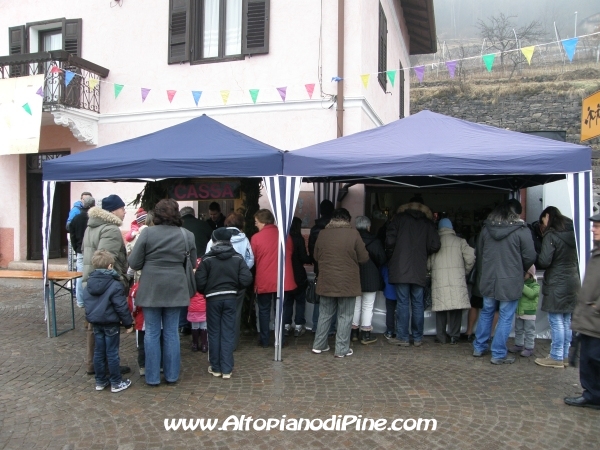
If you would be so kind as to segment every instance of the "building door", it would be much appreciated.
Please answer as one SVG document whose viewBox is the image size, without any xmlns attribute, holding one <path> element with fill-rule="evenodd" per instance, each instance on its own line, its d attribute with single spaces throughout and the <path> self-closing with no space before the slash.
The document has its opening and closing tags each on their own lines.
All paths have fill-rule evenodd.
<svg viewBox="0 0 600 450">
<path fill-rule="evenodd" d="M 34 154 L 27 155 L 27 260 L 41 260 L 43 256 L 42 225 L 43 213 L 43 194 L 42 171 L 43 161 L 67 155 L 70 152 L 58 152 L 54 153 Z M 66 256 L 67 250 L 66 221 L 69 213 L 70 183 L 57 183 L 54 197 L 50 241 L 49 258 L 60 258 Z"/>
</svg>

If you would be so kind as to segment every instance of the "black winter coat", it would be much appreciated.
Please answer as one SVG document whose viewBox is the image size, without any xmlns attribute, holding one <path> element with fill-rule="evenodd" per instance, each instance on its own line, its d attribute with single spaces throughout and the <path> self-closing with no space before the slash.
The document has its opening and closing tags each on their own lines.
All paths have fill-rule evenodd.
<svg viewBox="0 0 600 450">
<path fill-rule="evenodd" d="M 204 255 L 208 243 L 211 238 L 213 229 L 211 227 L 208 223 L 197 218 L 190 214 L 181 217 L 182 221 L 182 227 L 191 232 L 194 236 L 196 246 L 197 256 L 200 257 Z"/>
<path fill-rule="evenodd" d="M 222 299 L 226 296 L 235 298 L 238 291 L 250 285 L 253 279 L 252 275 L 243 257 L 234 250 L 230 242 L 218 241 L 203 258 L 195 274 L 195 278 L 198 292 L 203 293 L 208 301 Z"/>
<path fill-rule="evenodd" d="M 374 235 L 365 230 L 358 230 L 361 237 L 369 254 L 369 261 L 360 265 L 360 279 L 362 292 L 375 292 L 383 289 L 383 280 L 380 273 L 380 268 L 387 260 L 384 248 L 380 240 Z"/>
<path fill-rule="evenodd" d="M 401 206 L 389 224 L 386 233 L 386 253 L 390 257 L 388 262 L 389 272 L 389 283 L 396 284 L 401 283 L 414 284 L 425 287 L 426 283 L 428 256 L 439 251 L 441 244 L 439 235 L 431 219 L 432 215 L 430 209 L 422 204 L 414 202 Z"/>
<path fill-rule="evenodd" d="M 98 269 L 91 272 L 88 278 L 86 287 L 83 294 L 84 305 L 86 314 L 86 320 L 90 323 L 100 325 L 108 325 L 121 323 L 127 328 L 131 327 L 133 320 L 124 293 L 124 289 L 119 276 L 114 270 L 102 269 Z"/>
<path fill-rule="evenodd" d="M 476 265 L 478 273 L 478 285 L 482 296 L 501 301 L 513 301 L 521 298 L 524 282 L 524 274 L 535 261 L 536 257 L 532 236 L 526 224 L 521 220 L 501 222 L 486 220 L 478 239 L 476 251 Z"/>
<path fill-rule="evenodd" d="M 321 230 L 323 230 L 329 223 L 332 217 L 328 216 L 323 216 L 320 218 L 315 220 L 315 225 L 311 228 L 308 243 L 308 254 L 312 261 L 314 265 L 314 273 L 318 276 L 318 264 L 314 257 L 314 250 L 317 239 Z"/>
<path fill-rule="evenodd" d="M 292 264 L 294 275 L 294 279 L 299 290 L 300 289 L 304 289 L 307 279 L 307 274 L 303 264 L 311 264 L 311 259 L 308 255 L 306 249 L 305 241 L 302 235 L 290 235 L 292 239 L 294 251 L 292 257 Z"/>
<path fill-rule="evenodd" d="M 551 228 L 545 232 L 540 253 L 538 259 L 539 268 L 545 269 L 542 291 L 543 296 L 541 310 L 552 313 L 570 313 L 574 311 L 580 289 L 579 264 L 574 231 L 572 222 L 568 222 L 566 230 L 560 232 Z"/>
<path fill-rule="evenodd" d="M 88 213 L 88 209 L 81 209 L 81 211 L 78 215 L 74 217 L 69 226 L 69 230 L 70 234 L 71 244 L 76 253 L 81 254 L 82 250 L 83 239 L 88 223 L 89 218 Z"/>
</svg>

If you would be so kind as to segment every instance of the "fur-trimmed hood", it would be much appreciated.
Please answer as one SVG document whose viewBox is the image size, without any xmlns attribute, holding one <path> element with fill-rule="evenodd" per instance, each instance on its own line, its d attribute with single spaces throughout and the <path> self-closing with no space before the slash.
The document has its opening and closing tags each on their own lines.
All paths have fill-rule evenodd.
<svg viewBox="0 0 600 450">
<path fill-rule="evenodd" d="M 331 219 L 329 223 L 324 227 L 327 228 L 353 228 L 351 224 L 348 222 L 343 220 L 337 219 Z"/>
<path fill-rule="evenodd" d="M 433 215 L 430 208 L 425 205 L 418 202 L 410 202 L 402 205 L 398 208 L 397 213 L 403 213 L 405 212 L 412 215 L 416 217 L 421 213 L 430 220 L 433 220 Z"/>
<path fill-rule="evenodd" d="M 88 227 L 94 228 L 104 224 L 113 224 L 119 227 L 122 225 L 122 220 L 115 215 L 98 207 L 93 207 L 89 209 L 88 215 L 89 217 L 88 223 Z"/>
</svg>

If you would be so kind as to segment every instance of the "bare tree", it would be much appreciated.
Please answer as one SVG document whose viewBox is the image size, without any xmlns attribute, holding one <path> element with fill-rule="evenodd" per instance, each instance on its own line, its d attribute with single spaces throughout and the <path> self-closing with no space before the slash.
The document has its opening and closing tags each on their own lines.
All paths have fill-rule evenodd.
<svg viewBox="0 0 600 450">
<path fill-rule="evenodd" d="M 507 16 L 502 13 L 498 15 L 489 17 L 486 22 L 479 20 L 477 26 L 481 38 L 485 39 L 489 49 L 497 50 L 500 54 L 500 65 L 504 71 L 505 57 L 507 53 L 520 47 L 535 43 L 545 36 L 545 32 L 541 22 L 535 20 L 521 27 L 517 27 L 515 21 L 516 16 Z M 513 52 L 510 54 L 513 65 L 512 72 L 523 60 L 522 55 L 518 52 Z"/>
</svg>

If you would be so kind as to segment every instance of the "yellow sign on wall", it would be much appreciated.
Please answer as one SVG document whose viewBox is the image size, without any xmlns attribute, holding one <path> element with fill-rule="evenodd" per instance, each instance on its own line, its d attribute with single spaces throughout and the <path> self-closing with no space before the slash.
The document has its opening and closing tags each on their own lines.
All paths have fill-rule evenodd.
<svg viewBox="0 0 600 450">
<path fill-rule="evenodd" d="M 595 137 L 600 136 L 600 90 L 584 99 L 582 103 L 581 134 L 581 141 L 585 141 Z"/>
</svg>

